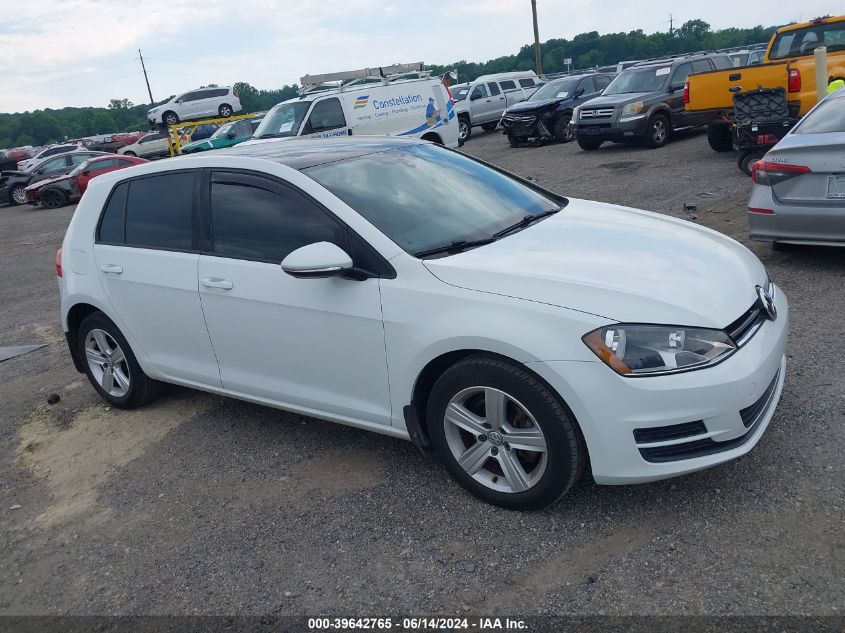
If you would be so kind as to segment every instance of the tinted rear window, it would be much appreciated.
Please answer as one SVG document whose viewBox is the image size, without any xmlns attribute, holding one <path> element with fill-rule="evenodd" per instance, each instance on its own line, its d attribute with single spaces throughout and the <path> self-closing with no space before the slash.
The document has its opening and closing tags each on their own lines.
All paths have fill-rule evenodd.
<svg viewBox="0 0 845 633">
<path fill-rule="evenodd" d="M 128 190 L 128 183 L 121 183 L 113 190 L 103 214 L 100 224 L 98 240 L 102 242 L 118 244 L 124 244 L 124 217 L 126 198 L 126 194 Z"/>
<path fill-rule="evenodd" d="M 793 134 L 807 134 L 840 133 L 845 132 L 845 98 L 840 97 L 832 99 L 830 98 L 823 102 L 808 116 L 798 125 Z"/>
<path fill-rule="evenodd" d="M 773 60 L 796 56 L 813 54 L 815 48 L 823 45 L 827 47 L 828 52 L 845 50 L 845 21 L 832 23 L 815 25 L 805 28 L 781 33 L 777 35 L 771 49 L 770 59 Z"/>
<path fill-rule="evenodd" d="M 505 80 L 507 81 L 501 81 L 500 84 L 502 90 L 512 90 L 516 89 L 516 85 L 514 81 L 510 80 Z"/>
<path fill-rule="evenodd" d="M 127 245 L 156 249 L 183 250 L 192 250 L 191 221 L 195 173 L 171 173 L 130 181 L 126 210 L 125 235 Z"/>
</svg>

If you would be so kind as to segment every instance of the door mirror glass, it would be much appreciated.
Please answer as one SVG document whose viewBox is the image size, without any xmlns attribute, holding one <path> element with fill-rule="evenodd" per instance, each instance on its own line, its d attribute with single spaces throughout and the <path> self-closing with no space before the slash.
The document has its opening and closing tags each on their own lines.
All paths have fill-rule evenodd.
<svg viewBox="0 0 845 633">
<path fill-rule="evenodd" d="M 353 268 L 353 262 L 350 256 L 342 249 L 336 245 L 328 242 L 317 242 L 302 247 L 288 254 L 281 263 L 281 267 L 284 272 L 294 277 L 301 278 L 321 278 L 338 276 Z"/>
<path fill-rule="evenodd" d="M 230 131 L 226 134 L 226 138 L 231 140 L 237 138 L 237 132 L 233 130 L 231 131 Z"/>
</svg>

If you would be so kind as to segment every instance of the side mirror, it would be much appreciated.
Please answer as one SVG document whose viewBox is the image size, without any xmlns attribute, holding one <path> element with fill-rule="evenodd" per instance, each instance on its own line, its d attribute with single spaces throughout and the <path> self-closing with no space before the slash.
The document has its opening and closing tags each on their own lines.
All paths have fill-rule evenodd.
<svg viewBox="0 0 845 633">
<path fill-rule="evenodd" d="M 684 88 L 684 84 L 672 84 L 674 85 L 670 85 L 669 90 L 670 94 L 675 92 L 683 89 Z"/>
<path fill-rule="evenodd" d="M 576 98 L 581 96 L 585 93 L 585 89 L 582 87 L 580 87 L 575 91 L 574 96 Z"/>
<path fill-rule="evenodd" d="M 233 131 L 231 131 L 226 134 L 227 139 L 233 139 L 237 138 L 237 133 Z"/>
<path fill-rule="evenodd" d="M 317 242 L 302 247 L 290 253 L 281 263 L 281 267 L 284 272 L 296 278 L 318 278 L 335 277 L 353 269 L 353 262 L 350 256 L 341 248 L 328 242 Z"/>
</svg>

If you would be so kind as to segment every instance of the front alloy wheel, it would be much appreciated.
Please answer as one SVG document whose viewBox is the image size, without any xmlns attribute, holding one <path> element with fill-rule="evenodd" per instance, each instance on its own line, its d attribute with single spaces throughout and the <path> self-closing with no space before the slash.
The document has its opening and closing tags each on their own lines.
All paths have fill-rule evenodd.
<svg viewBox="0 0 845 633">
<path fill-rule="evenodd" d="M 460 392 L 450 401 L 445 414 L 445 434 L 450 451 L 460 467 L 476 481 L 488 488 L 506 493 L 523 492 L 535 485 L 545 471 L 547 460 L 547 444 L 542 431 L 528 410 L 514 398 L 506 393 L 490 387 L 471 387 Z"/>
<path fill-rule="evenodd" d="M 466 118 L 459 117 L 459 138 L 464 141 L 468 139 L 471 135 L 471 126 L 469 122 Z"/>
<path fill-rule="evenodd" d="M 13 203 L 17 205 L 23 205 L 28 204 L 28 199 L 27 195 L 23 186 L 17 186 L 12 189 L 10 193 L 10 197 Z"/>
<path fill-rule="evenodd" d="M 579 477 L 586 461 L 586 448 L 574 418 L 559 396 L 525 367 L 504 358 L 482 354 L 474 354 L 463 359 L 445 371 L 433 386 L 426 405 L 426 429 L 440 459 L 459 484 L 484 501 L 507 508 L 522 510 L 538 509 L 550 504 L 566 493 Z"/>
</svg>

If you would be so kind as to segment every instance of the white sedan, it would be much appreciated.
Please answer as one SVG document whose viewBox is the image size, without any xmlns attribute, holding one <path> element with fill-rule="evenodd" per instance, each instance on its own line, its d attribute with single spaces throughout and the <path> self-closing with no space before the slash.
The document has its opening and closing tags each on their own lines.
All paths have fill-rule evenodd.
<svg viewBox="0 0 845 633">
<path fill-rule="evenodd" d="M 116 407 L 137 408 L 156 396 L 162 381 L 197 388 L 411 440 L 427 453 L 434 452 L 462 486 L 485 501 L 516 509 L 539 508 L 556 500 L 575 483 L 589 462 L 593 479 L 602 484 L 645 482 L 703 469 L 745 454 L 759 441 L 773 414 L 784 383 L 788 303 L 751 251 L 721 234 L 666 216 L 561 196 L 457 152 L 422 141 L 374 137 L 260 144 L 133 167 L 93 179 L 74 216 L 57 259 L 63 325 L 73 360 L 103 398 Z"/>
</svg>

